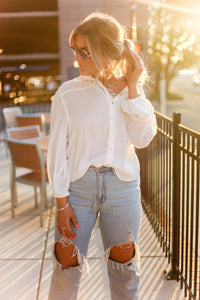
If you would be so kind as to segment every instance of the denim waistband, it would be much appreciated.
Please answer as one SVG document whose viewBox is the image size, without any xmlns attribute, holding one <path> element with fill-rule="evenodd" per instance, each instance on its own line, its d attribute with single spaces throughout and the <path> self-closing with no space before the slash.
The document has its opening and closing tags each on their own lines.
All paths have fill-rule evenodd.
<svg viewBox="0 0 200 300">
<path fill-rule="evenodd" d="M 92 171 L 92 169 L 100 173 L 108 171 L 113 171 L 113 168 L 111 167 L 103 166 L 99 168 L 97 168 L 97 167 L 92 165 L 92 166 L 89 167 L 89 169 L 91 169 Z"/>
</svg>

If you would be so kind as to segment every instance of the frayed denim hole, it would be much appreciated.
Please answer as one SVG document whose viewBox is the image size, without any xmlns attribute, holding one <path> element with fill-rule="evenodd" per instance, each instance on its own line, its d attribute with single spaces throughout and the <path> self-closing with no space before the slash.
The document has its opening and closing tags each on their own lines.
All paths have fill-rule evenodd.
<svg viewBox="0 0 200 300">
<path fill-rule="evenodd" d="M 89 274 L 89 266 L 86 259 L 84 255 L 81 254 L 79 248 L 74 245 L 74 250 L 72 256 L 73 257 L 77 255 L 78 265 L 74 267 L 67 267 L 62 265 L 58 260 L 56 256 L 55 250 L 55 246 L 56 242 L 55 242 L 52 249 L 52 254 L 54 266 L 54 268 L 58 268 L 60 270 L 67 270 L 72 269 L 80 271 L 80 273 L 85 274 Z M 62 247 L 67 247 L 74 243 L 70 240 L 68 240 L 63 236 L 58 242 L 62 243 Z"/>
<path fill-rule="evenodd" d="M 111 246 L 106 250 L 104 254 L 103 259 L 104 264 L 108 262 L 108 260 L 109 260 L 114 270 L 115 268 L 122 271 L 123 272 L 127 270 L 128 271 L 135 271 L 137 276 L 139 276 L 140 272 L 140 251 L 139 247 L 134 241 L 133 235 L 130 232 L 128 238 L 124 243 L 122 243 L 117 245 L 118 246 L 128 243 L 127 248 L 131 247 L 131 243 L 133 242 L 135 246 L 134 256 L 128 261 L 124 263 L 121 263 L 113 260 L 109 258 L 110 254 L 110 249 L 113 247 Z M 117 246 L 116 245 L 112 245 L 115 246 Z"/>
</svg>

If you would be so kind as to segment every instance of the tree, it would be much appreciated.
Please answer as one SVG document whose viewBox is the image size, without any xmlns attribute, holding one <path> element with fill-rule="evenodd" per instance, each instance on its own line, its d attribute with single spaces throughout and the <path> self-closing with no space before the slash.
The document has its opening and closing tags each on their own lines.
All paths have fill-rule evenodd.
<svg viewBox="0 0 200 300">
<path fill-rule="evenodd" d="M 149 59 L 152 72 L 151 76 L 153 83 L 152 91 L 158 98 L 159 94 L 159 84 L 162 76 L 166 79 L 166 93 L 169 97 L 169 86 L 170 82 L 176 75 L 179 69 L 188 68 L 195 64 L 199 60 L 200 62 L 200 34 L 198 30 L 195 30 L 194 16 L 189 15 L 186 13 L 182 13 L 175 11 L 164 9 L 159 5 L 149 7 L 148 32 L 148 47 Z"/>
</svg>

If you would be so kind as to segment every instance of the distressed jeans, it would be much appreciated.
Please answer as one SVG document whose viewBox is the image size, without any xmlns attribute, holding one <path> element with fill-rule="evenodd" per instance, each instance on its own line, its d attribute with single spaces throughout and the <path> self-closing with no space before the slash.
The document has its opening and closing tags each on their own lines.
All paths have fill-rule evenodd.
<svg viewBox="0 0 200 300">
<path fill-rule="evenodd" d="M 55 254 L 55 244 L 53 247 L 53 273 L 49 293 L 49 300 L 76 300 L 78 295 L 78 291 L 81 274 L 89 272 L 86 257 L 91 234 L 96 222 L 97 215 L 99 214 L 99 221 L 103 244 L 105 250 L 103 260 L 107 262 L 111 296 L 111 300 L 138 300 L 140 254 L 138 244 L 138 238 L 141 219 L 141 203 L 139 181 L 123 182 L 115 174 L 113 169 L 105 167 L 98 169 L 92 166 L 88 170 L 81 178 L 75 181 L 70 184 L 70 195 L 68 200 L 75 214 L 80 229 L 76 229 L 71 222 L 72 230 L 76 233 L 76 238 L 72 241 L 59 234 L 56 227 L 55 234 L 55 241 L 59 241 L 66 247 L 73 242 L 75 247 L 73 255 L 77 255 L 78 261 L 78 266 L 72 267 L 64 267 L 58 261 Z M 135 254 L 133 258 L 126 263 L 122 263 L 114 261 L 109 258 L 111 247 L 117 245 L 133 241 L 135 245 Z"/>
</svg>

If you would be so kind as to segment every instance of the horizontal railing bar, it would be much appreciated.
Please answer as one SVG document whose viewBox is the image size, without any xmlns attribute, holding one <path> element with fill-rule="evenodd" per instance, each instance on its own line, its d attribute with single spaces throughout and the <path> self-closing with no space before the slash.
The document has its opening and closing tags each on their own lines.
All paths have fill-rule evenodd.
<svg viewBox="0 0 200 300">
<path fill-rule="evenodd" d="M 186 125 L 179 124 L 178 126 L 180 131 L 181 130 L 183 132 L 188 134 L 198 139 L 199 137 L 200 139 L 200 133 L 196 131 L 185 126 Z"/>
<path fill-rule="evenodd" d="M 200 161 L 200 159 L 199 155 L 196 154 L 198 153 L 192 153 L 191 151 L 180 145 L 179 146 L 180 150 L 185 154 L 186 154 L 190 157 L 194 159 L 196 161 Z"/>
<path fill-rule="evenodd" d="M 173 123 L 172 119 L 164 115 L 157 111 L 155 111 L 155 114 L 157 117 L 158 118 L 168 122 L 169 124 L 173 125 Z"/>
</svg>

